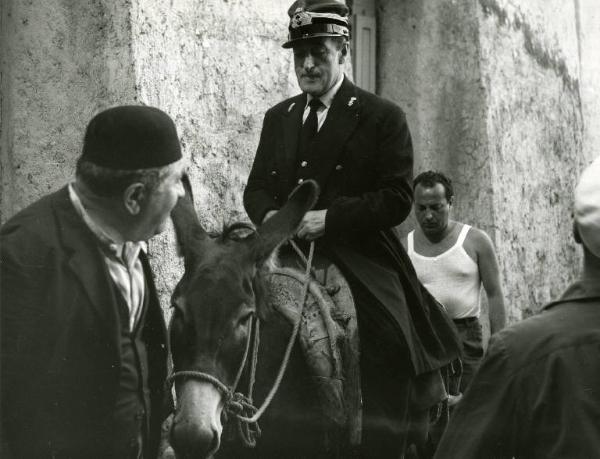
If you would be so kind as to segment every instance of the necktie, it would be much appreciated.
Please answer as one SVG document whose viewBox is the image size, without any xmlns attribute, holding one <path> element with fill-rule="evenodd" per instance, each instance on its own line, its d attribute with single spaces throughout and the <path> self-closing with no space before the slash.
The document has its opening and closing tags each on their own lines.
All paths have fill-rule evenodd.
<svg viewBox="0 0 600 459">
<path fill-rule="evenodd" d="M 313 98 L 309 103 L 310 111 L 308 116 L 303 126 L 303 131 L 306 131 L 306 135 L 308 139 L 312 139 L 316 134 L 318 130 L 318 120 L 317 113 L 319 108 L 323 106 L 323 103 L 317 98 Z"/>
<path fill-rule="evenodd" d="M 309 147 L 310 143 L 318 131 L 318 123 L 317 112 L 319 108 L 323 106 L 323 103 L 317 98 L 313 98 L 309 103 L 310 111 L 301 129 L 299 147 L 299 157 L 302 161 L 309 156 Z"/>
</svg>

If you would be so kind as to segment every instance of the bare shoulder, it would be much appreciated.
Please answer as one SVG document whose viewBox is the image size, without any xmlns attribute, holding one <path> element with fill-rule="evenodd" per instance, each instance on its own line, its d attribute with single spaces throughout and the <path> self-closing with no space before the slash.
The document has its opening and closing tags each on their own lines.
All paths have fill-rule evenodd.
<svg viewBox="0 0 600 459">
<path fill-rule="evenodd" d="M 471 227 L 468 232 L 465 241 L 465 248 L 479 254 L 485 253 L 494 252 L 494 247 L 491 239 L 489 235 L 484 231 L 480 229 L 475 227 Z"/>
</svg>

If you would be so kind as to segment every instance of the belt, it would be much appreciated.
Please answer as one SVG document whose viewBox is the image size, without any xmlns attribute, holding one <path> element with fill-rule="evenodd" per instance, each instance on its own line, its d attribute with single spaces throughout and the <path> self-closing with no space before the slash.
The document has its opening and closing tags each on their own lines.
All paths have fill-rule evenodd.
<svg viewBox="0 0 600 459">
<path fill-rule="evenodd" d="M 478 317 L 468 317 L 464 318 L 453 319 L 454 324 L 462 324 L 464 325 L 472 323 L 477 321 L 478 319 Z"/>
</svg>

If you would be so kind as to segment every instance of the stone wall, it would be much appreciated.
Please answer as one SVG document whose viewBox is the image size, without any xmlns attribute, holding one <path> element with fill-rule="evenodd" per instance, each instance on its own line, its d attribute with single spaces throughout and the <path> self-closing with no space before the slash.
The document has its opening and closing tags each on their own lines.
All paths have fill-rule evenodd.
<svg viewBox="0 0 600 459">
<path fill-rule="evenodd" d="M 131 10 L 133 55 L 137 92 L 141 103 L 160 107 L 173 116 L 177 123 L 185 154 L 190 164 L 190 175 L 201 221 L 208 230 L 219 230 L 224 223 L 247 218 L 242 205 L 242 193 L 256 148 L 264 114 L 269 107 L 297 92 L 290 51 L 280 47 L 287 34 L 286 10 L 277 2 L 266 0 L 255 1 L 223 0 L 165 2 L 161 0 L 135 0 Z M 164 304 L 168 304 L 169 296 L 182 271 L 181 263 L 177 263 L 173 233 L 169 232 L 151 241 L 150 249 L 152 263 L 157 275 L 157 286 Z"/>
<path fill-rule="evenodd" d="M 491 235 L 497 247 L 512 320 L 516 320 L 562 290 L 575 273 L 580 258 L 569 237 L 571 187 L 582 165 L 600 152 L 599 6 L 596 0 L 478 0 L 470 2 L 427 0 L 380 0 L 376 2 L 379 37 L 377 92 L 396 101 L 406 110 L 416 149 L 415 172 L 434 167 L 449 173 L 456 185 L 455 217 L 482 227 Z M 286 4 L 273 0 L 91 0 L 83 2 L 74 0 L 5 0 L 0 4 L 1 26 L 0 47 L 2 59 L 0 129 L 0 223 L 44 194 L 67 183 L 72 176 L 85 125 L 95 112 L 116 104 L 139 103 L 158 106 L 172 115 L 178 126 L 197 198 L 201 221 L 210 229 L 219 229 L 227 220 L 245 218 L 240 196 L 257 144 L 264 112 L 270 106 L 297 91 L 290 52 L 279 47 L 286 34 Z M 180 272 L 171 232 L 152 242 L 151 251 L 164 306 Z M 373 2 L 356 0 L 357 7 L 371 6 Z"/>
<path fill-rule="evenodd" d="M 584 153 L 588 162 L 600 155 L 600 3 L 596 0 L 576 0 L 578 34 L 580 38 L 579 43 L 580 70 L 581 74 L 580 83 L 580 88 L 582 103 L 582 110 L 584 118 Z"/>
<path fill-rule="evenodd" d="M 495 241 L 501 257 L 500 262 L 504 281 L 508 287 L 512 319 L 518 319 L 535 311 L 543 303 L 558 296 L 577 274 L 581 258 L 572 238 L 571 206 L 573 185 L 584 162 L 582 151 L 583 124 L 579 86 L 578 48 L 574 4 L 560 0 L 498 2 L 480 0 L 480 38 L 482 74 L 486 89 L 487 107 L 488 154 L 493 173 L 495 225 Z"/>
<path fill-rule="evenodd" d="M 82 2 L 71 0 L 50 0 L 43 2 L 9 0 L 2 4 L 2 185 L 0 221 L 4 221 L 17 211 L 48 192 L 59 188 L 72 178 L 86 123 L 98 111 L 116 104 L 138 103 L 156 106 L 166 111 L 175 119 L 182 141 L 184 153 L 190 164 L 190 171 L 202 222 L 213 231 L 232 219 L 245 219 L 241 194 L 257 144 L 264 114 L 268 107 L 297 91 L 290 52 L 280 47 L 287 33 L 286 9 L 278 2 L 268 1 L 216 0 L 167 2 L 155 0 L 98 0 Z M 151 262 L 156 270 L 163 306 L 168 306 L 170 292 L 181 272 L 181 264 L 177 261 L 172 231 L 151 242 Z"/>
<path fill-rule="evenodd" d="M 431 168 L 443 171 L 453 178 L 457 198 L 454 209 L 457 218 L 475 218 L 478 224 L 491 228 L 493 221 L 490 169 L 485 152 L 487 141 L 485 118 L 485 93 L 480 74 L 478 40 L 478 22 L 473 2 L 442 2 L 434 0 L 383 0 L 378 3 L 379 29 L 379 60 L 378 87 L 381 95 L 395 101 L 405 110 L 413 138 L 415 154 L 415 174 Z M 410 220 L 405 229 L 415 223 Z"/>
<path fill-rule="evenodd" d="M 415 173 L 432 168 L 447 172 L 456 184 L 456 203 L 453 210 L 454 217 L 480 227 L 489 233 L 496 246 L 511 321 L 519 320 L 559 294 L 576 275 L 580 261 L 579 252 L 572 241 L 570 215 L 573 184 L 586 159 L 583 149 L 584 124 L 580 91 L 577 16 L 575 2 L 536 0 L 479 0 L 475 2 L 401 1 L 383 0 L 379 2 L 380 50 L 380 87 L 382 94 L 400 103 L 406 110 L 414 138 L 416 153 Z M 407 230 L 414 222 L 409 220 L 403 229 Z"/>
<path fill-rule="evenodd" d="M 2 33 L 0 41 L 2 61 L 0 155 L 1 171 L 0 221 L 4 221 L 17 211 L 46 193 L 64 184 L 73 176 L 75 159 L 79 153 L 83 130 L 88 120 L 100 109 L 119 103 L 133 102 L 136 98 L 130 46 L 129 4 L 127 0 L 97 0 L 81 2 L 72 0 L 21 1 L 3 0 L 1 8 Z"/>
</svg>

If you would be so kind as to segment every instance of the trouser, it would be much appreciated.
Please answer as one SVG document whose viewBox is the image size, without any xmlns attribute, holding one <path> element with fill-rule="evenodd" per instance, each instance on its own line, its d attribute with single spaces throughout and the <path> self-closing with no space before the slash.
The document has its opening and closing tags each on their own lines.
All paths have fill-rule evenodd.
<svg viewBox="0 0 600 459">
<path fill-rule="evenodd" d="M 468 317 L 470 318 L 456 319 L 453 320 L 456 326 L 463 346 L 463 353 L 461 358 L 462 364 L 462 374 L 459 386 L 459 392 L 464 394 L 465 391 L 470 384 L 477 369 L 484 355 L 482 331 L 481 323 L 477 317 Z M 457 385 L 456 380 L 453 385 Z"/>
<path fill-rule="evenodd" d="M 398 459 L 405 452 L 410 420 L 409 403 L 413 379 L 412 370 L 408 370 L 410 361 L 407 347 L 403 337 L 393 325 L 383 306 L 364 288 L 353 286 L 353 292 L 357 309 L 357 315 L 360 340 L 360 367 L 363 408 L 363 425 L 361 455 L 364 459 Z"/>
</svg>

